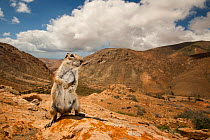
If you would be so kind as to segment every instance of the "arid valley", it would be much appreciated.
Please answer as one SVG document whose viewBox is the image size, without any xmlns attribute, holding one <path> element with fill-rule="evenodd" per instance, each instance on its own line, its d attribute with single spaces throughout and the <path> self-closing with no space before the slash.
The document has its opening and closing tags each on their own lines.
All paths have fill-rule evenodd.
<svg viewBox="0 0 210 140">
<path fill-rule="evenodd" d="M 129 49 L 125 49 L 109 48 L 98 51 L 84 58 L 85 61 L 79 70 L 79 83 L 77 91 L 81 105 L 81 109 L 85 117 L 74 116 L 73 113 L 60 118 L 49 128 L 44 128 L 45 124 L 49 122 L 50 92 L 52 85 L 52 78 L 56 69 L 60 66 L 62 60 L 54 60 L 41 58 L 37 58 L 18 49 L 6 43 L 0 43 L 0 127 L 0 139 L 22 139 L 26 140 L 31 139 L 37 140 L 54 139 L 93 140 L 121 140 L 125 139 L 132 140 L 189 140 L 187 139 L 204 140 L 210 138 L 210 41 L 198 41 L 196 42 L 188 42 L 160 47 L 144 51 L 137 51 Z"/>
</svg>

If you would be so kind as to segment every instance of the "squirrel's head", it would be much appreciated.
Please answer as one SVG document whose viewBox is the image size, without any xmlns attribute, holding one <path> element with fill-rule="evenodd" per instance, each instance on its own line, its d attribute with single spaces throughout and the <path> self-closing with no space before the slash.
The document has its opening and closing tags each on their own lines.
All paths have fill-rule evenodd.
<svg viewBox="0 0 210 140">
<path fill-rule="evenodd" d="M 67 53 L 64 60 L 67 64 L 69 64 L 75 67 L 79 67 L 83 62 L 83 57 L 80 56 L 75 54 Z"/>
</svg>

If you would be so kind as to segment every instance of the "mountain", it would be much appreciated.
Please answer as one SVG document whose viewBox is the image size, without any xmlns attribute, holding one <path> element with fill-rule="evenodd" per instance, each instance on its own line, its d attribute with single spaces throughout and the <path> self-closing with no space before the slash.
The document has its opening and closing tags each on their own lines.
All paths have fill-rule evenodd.
<svg viewBox="0 0 210 140">
<path fill-rule="evenodd" d="M 79 80 L 79 84 L 83 87 L 87 87 L 99 90 L 107 88 L 111 84 L 123 84 L 132 89 L 139 92 L 144 94 L 155 95 L 159 95 L 168 94 L 185 96 L 210 97 L 210 51 L 210 41 L 198 41 L 196 42 L 186 42 L 178 44 L 160 47 L 152 49 L 145 51 L 137 51 L 129 49 L 125 49 L 109 48 L 101 50 L 89 56 L 85 57 L 85 61 L 80 70 Z M 63 60 L 59 60 L 41 59 L 53 72 L 58 68 L 62 61 Z"/>
<path fill-rule="evenodd" d="M 111 84 L 123 84 L 132 89 L 141 93 L 154 95 L 155 94 L 170 94 L 186 96 L 210 97 L 210 41 L 198 41 L 196 42 L 187 42 L 168 46 L 160 47 L 145 51 L 138 51 L 127 49 L 108 48 L 99 51 L 89 56 L 85 57 L 85 62 L 80 70 L 80 81 L 83 85 L 87 85 L 89 87 L 97 89 L 102 89 L 106 88 Z"/>
<path fill-rule="evenodd" d="M 63 60 L 63 59 L 56 60 L 44 58 L 40 58 L 38 59 L 45 63 L 48 68 L 53 72 L 55 72 L 61 64 Z"/>
<path fill-rule="evenodd" d="M 0 84 L 12 86 L 15 89 L 19 91 L 27 90 L 31 90 L 38 87 L 42 87 L 48 85 L 50 82 L 51 72 L 43 62 L 29 54 L 19 50 L 16 48 L 8 44 L 4 43 L 0 43 Z"/>
</svg>

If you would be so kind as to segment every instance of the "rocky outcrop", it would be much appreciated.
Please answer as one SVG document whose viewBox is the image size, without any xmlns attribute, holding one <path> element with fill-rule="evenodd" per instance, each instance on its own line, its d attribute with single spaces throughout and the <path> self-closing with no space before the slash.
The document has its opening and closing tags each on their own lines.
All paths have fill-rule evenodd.
<svg viewBox="0 0 210 140">
<path fill-rule="evenodd" d="M 37 99 L 39 101 L 41 101 L 42 100 L 40 96 L 36 93 L 32 93 L 30 94 L 26 94 L 21 96 L 21 98 L 22 98 L 28 101 L 33 101 Z"/>
<path fill-rule="evenodd" d="M 85 140 L 101 140 L 102 138 L 106 140 L 116 140 L 120 139 L 137 140 L 171 140 L 190 139 L 209 138 L 209 130 L 197 130 L 186 128 L 179 128 L 182 127 L 193 127 L 191 120 L 183 118 L 174 118 L 176 115 L 186 108 L 195 109 L 203 109 L 210 106 L 209 101 L 203 102 L 200 101 L 196 102 L 175 102 L 163 99 L 159 99 L 134 92 L 132 89 L 128 88 L 124 85 L 114 84 L 99 94 L 95 93 L 85 97 L 79 97 L 81 104 L 81 111 L 87 116 L 83 117 L 73 116 L 74 112 L 58 118 L 58 120 L 49 128 L 45 129 L 44 126 L 51 120 L 48 112 L 50 104 L 50 95 L 33 93 L 31 94 L 19 95 L 11 94 L 15 91 L 10 91 L 11 88 L 2 85 L 0 91 L 0 139 L 37 139 L 42 140 L 49 139 L 53 139 L 57 140 L 62 139 Z M 132 114 L 132 111 L 137 111 L 137 114 Z M 180 133 L 179 135 L 177 132 L 177 128 Z"/>
<path fill-rule="evenodd" d="M 103 138 L 104 140 L 123 139 L 134 139 L 143 140 L 147 139 L 156 140 L 165 140 L 169 139 L 172 135 L 167 135 L 162 132 L 156 130 L 157 128 L 151 125 L 136 122 L 135 119 L 132 121 L 128 121 L 127 116 L 116 113 L 108 110 L 89 101 L 88 102 L 88 98 L 82 99 L 82 111 L 86 113 L 86 117 L 79 117 L 72 115 L 67 115 L 60 118 L 53 124 L 51 128 L 44 129 L 44 125 L 49 121 L 49 117 L 47 114 L 47 109 L 50 104 L 49 99 L 50 95 L 38 95 L 41 99 L 39 105 L 33 104 L 31 100 L 27 100 L 23 99 L 26 95 L 22 96 L 18 96 L 6 91 L 1 91 L 0 94 L 1 95 L 0 102 L 0 139 L 37 139 L 41 140 L 48 139 L 53 139 L 57 140 L 62 139 L 85 140 L 100 140 Z M 27 95 L 30 97 L 34 97 L 35 96 Z M 132 120 L 132 118 L 129 119 Z"/>
<path fill-rule="evenodd" d="M 84 118 L 80 118 L 73 116 L 66 116 L 61 119 L 49 129 L 48 129 L 42 133 L 45 139 L 49 139 L 53 137 L 53 138 L 58 139 L 62 139 L 66 138 L 76 140 L 87 140 L 85 139 L 92 140 L 98 140 L 102 139 L 107 140 L 117 139 L 115 140 L 122 139 L 134 139 L 138 140 L 147 138 L 156 140 L 161 139 L 165 140 L 168 138 L 159 135 L 153 130 L 147 128 L 143 126 L 139 127 L 134 127 L 130 128 L 122 124 L 118 124 L 111 122 L 107 120 L 103 120 L 99 118 L 91 117 Z M 50 136 L 48 135 L 51 134 Z"/>
<path fill-rule="evenodd" d="M 206 130 L 195 130 L 191 128 L 180 128 L 178 129 L 182 135 L 189 138 L 190 139 L 200 140 L 204 140 L 208 138 L 210 138 L 210 130 L 204 129 Z"/>
</svg>

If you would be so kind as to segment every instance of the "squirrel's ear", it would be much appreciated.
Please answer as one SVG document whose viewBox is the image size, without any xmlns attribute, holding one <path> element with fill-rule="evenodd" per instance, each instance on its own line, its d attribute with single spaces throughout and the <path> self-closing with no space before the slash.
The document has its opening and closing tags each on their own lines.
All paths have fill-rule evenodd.
<svg viewBox="0 0 210 140">
<path fill-rule="evenodd" d="M 67 53 L 65 57 L 66 58 L 67 58 L 69 53 Z"/>
</svg>

